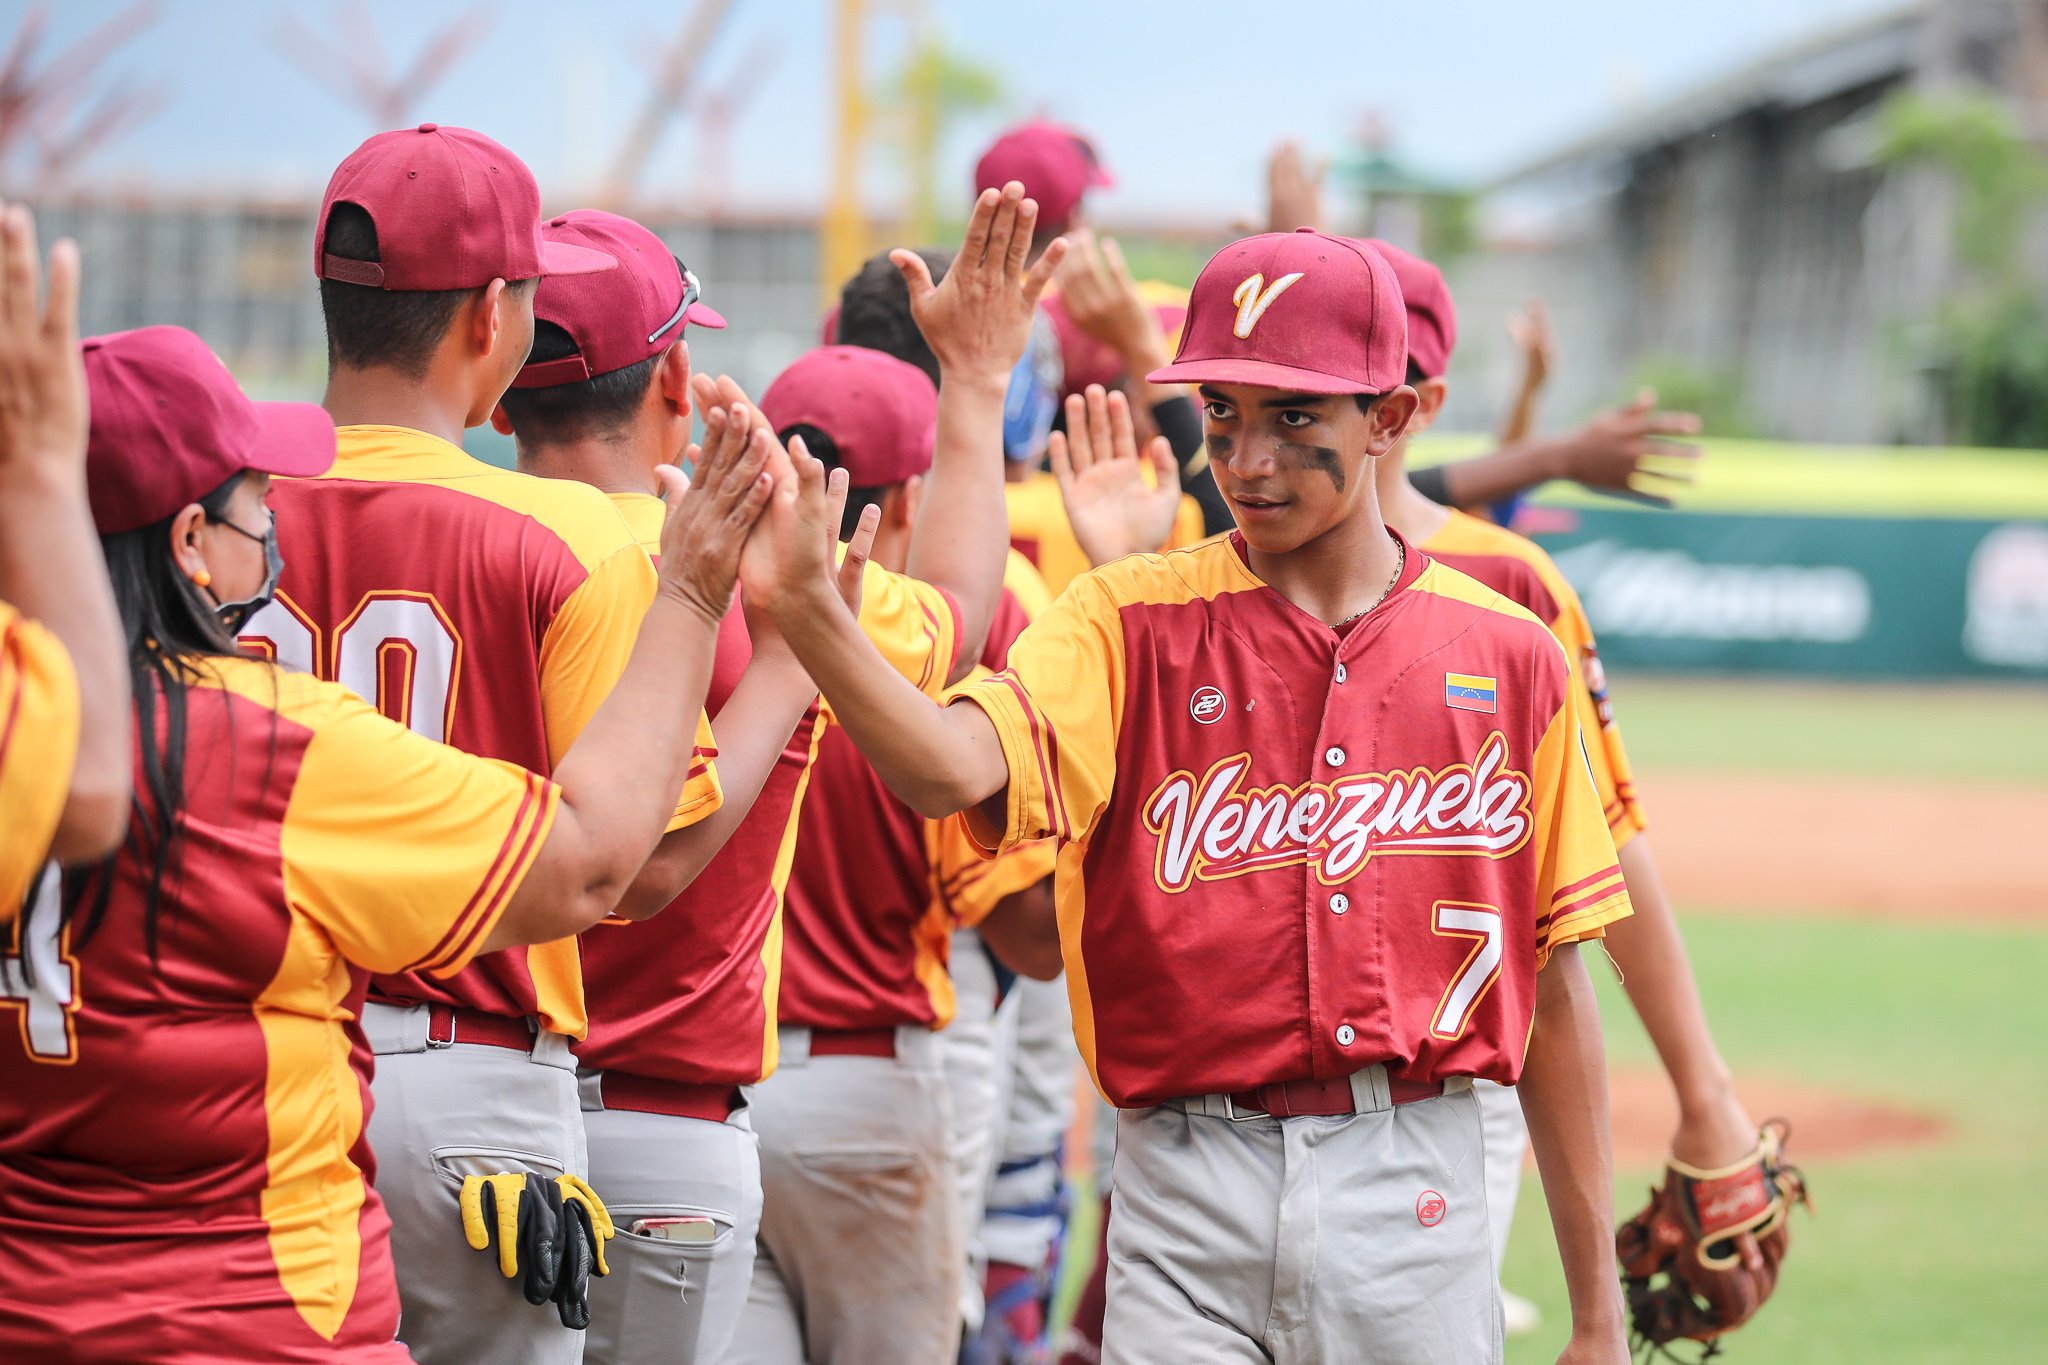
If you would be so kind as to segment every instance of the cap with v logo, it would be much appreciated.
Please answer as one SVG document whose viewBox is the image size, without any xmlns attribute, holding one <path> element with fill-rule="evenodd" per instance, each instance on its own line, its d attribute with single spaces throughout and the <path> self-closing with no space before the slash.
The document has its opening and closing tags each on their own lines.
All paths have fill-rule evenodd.
<svg viewBox="0 0 2048 1365">
<path fill-rule="evenodd" d="M 1406 314 L 1398 283 L 1386 260 L 1363 241 L 1303 230 L 1249 237 L 1224 248 L 1205 267 L 1192 290 L 1180 346 L 1173 362 L 1147 376 L 1154 383 L 1237 383 L 1309 393 L 1385 393 L 1403 384 L 1407 358 Z"/>
</svg>

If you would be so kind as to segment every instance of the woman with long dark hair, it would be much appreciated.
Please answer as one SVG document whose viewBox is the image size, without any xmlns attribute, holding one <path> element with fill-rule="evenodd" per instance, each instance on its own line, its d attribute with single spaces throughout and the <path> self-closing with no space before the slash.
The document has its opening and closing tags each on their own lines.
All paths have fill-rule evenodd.
<svg viewBox="0 0 2048 1365">
<path fill-rule="evenodd" d="M 127 843 L 103 864 L 49 878 L 25 915 L 4 979 L 21 1028 L 0 1033 L 0 1360 L 402 1362 L 385 1218 L 364 1142 L 367 1078 L 351 1058 L 364 972 L 456 972 L 478 953 L 572 935 L 608 914 L 660 837 L 688 771 L 719 618 L 729 603 L 740 546 L 769 491 L 767 439 L 734 432 L 701 462 L 697 492 L 674 475 L 658 593 L 618 686 L 549 779 L 417 737 L 344 688 L 236 654 L 234 634 L 274 590 L 282 558 L 264 498 L 270 475 L 314 476 L 335 458 L 334 427 L 316 405 L 251 403 L 199 338 L 170 327 L 87 340 L 90 494 L 126 636 L 137 723 L 134 808 Z"/>
</svg>

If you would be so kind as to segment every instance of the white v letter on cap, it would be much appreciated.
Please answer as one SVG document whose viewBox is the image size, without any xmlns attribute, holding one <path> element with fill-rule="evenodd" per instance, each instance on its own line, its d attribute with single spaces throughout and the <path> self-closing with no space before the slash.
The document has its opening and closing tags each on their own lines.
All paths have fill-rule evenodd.
<svg viewBox="0 0 2048 1365">
<path fill-rule="evenodd" d="M 1233 332 L 1240 339 L 1248 338 L 1261 317 L 1279 295 L 1303 277 L 1302 271 L 1282 276 L 1267 287 L 1262 273 L 1256 273 L 1243 280 L 1233 293 L 1232 300 L 1238 310 Z"/>
</svg>

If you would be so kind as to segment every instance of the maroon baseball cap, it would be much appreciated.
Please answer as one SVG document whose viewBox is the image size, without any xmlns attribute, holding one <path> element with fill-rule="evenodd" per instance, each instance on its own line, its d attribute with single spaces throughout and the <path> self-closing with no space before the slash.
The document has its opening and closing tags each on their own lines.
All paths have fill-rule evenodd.
<svg viewBox="0 0 2048 1365">
<path fill-rule="evenodd" d="M 1365 242 L 1303 229 L 1290 233 L 1261 234 L 1228 245 L 1204 267 L 1193 288 L 1180 344 L 1173 363 L 1147 376 L 1154 383 L 1238 383 L 1307 393 L 1386 393 L 1404 383 L 1407 354 L 1406 309 L 1391 265 Z"/>
<path fill-rule="evenodd" d="M 371 137 L 343 161 L 330 180 L 316 225 L 314 260 L 316 278 L 396 291 L 442 291 L 478 288 L 497 278 L 508 280 L 609 271 L 617 264 L 609 255 L 568 243 L 542 240 L 539 186 L 525 164 L 501 144 L 473 130 L 427 123 Z M 344 201 L 366 210 L 377 229 L 378 262 L 357 261 L 327 254 L 325 236 L 332 209 Z"/>
<path fill-rule="evenodd" d="M 1407 311 L 1408 357 L 1425 378 L 1438 378 L 1446 373 L 1458 334 L 1452 297 L 1440 270 L 1432 263 L 1376 238 L 1366 242 L 1388 262 L 1398 283 Z"/>
<path fill-rule="evenodd" d="M 84 339 L 82 347 L 89 391 L 90 423 L 87 457 L 89 501 L 98 530 L 106 536 L 154 524 L 217 489 L 242 470 L 308 478 L 326 471 L 336 459 L 335 424 L 322 407 L 310 403 L 253 401 L 246 397 L 227 368 L 197 335 L 175 326 L 156 326 Z"/>
<path fill-rule="evenodd" d="M 1088 188 L 1114 184 L 1088 139 L 1072 130 L 1050 122 L 1034 121 L 1012 128 L 1000 136 L 981 157 L 976 168 L 977 193 L 1018 180 L 1038 205 L 1040 223 L 1061 224 L 1070 219 Z"/>
<path fill-rule="evenodd" d="M 895 485 L 929 471 L 934 455 L 938 391 L 922 369 L 882 352 L 862 347 L 834 345 L 816 348 L 797 359 L 775 379 L 761 397 L 759 407 L 778 433 L 798 424 L 812 425 L 832 438 L 852 486 L 866 488 Z"/>
<path fill-rule="evenodd" d="M 701 285 L 654 232 L 628 218 L 598 210 L 578 210 L 549 220 L 542 229 L 545 242 L 602 252 L 619 267 L 602 273 L 545 278 L 536 290 L 535 318 L 564 328 L 577 348 L 567 357 L 526 363 L 513 382 L 513 388 L 530 389 L 574 383 L 625 368 L 666 352 L 690 323 L 717 330 L 727 326 L 724 317 L 700 301 Z"/>
</svg>

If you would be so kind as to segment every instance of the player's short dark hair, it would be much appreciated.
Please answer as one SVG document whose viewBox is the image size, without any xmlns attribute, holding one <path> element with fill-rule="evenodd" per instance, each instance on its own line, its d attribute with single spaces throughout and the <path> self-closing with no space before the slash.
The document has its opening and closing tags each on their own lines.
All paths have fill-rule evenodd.
<svg viewBox="0 0 2048 1365">
<path fill-rule="evenodd" d="M 1384 396 L 1380 394 L 1356 393 L 1352 395 L 1361 414 L 1369 416 L 1372 410 Z"/>
<path fill-rule="evenodd" d="M 823 463 L 828 470 L 840 467 L 843 462 L 834 440 L 820 428 L 807 423 L 795 423 L 778 431 L 777 436 L 786 446 L 793 437 L 801 437 L 810 455 Z M 862 513 L 868 505 L 879 506 L 887 495 L 900 484 L 849 487 L 839 534 L 841 541 L 849 540 L 857 528 Z"/>
<path fill-rule="evenodd" d="M 476 290 L 418 291 L 387 290 L 322 278 L 319 287 L 330 365 L 391 368 L 411 378 L 422 378 L 462 302 Z M 367 210 L 344 200 L 331 208 L 323 241 L 324 252 L 347 260 L 380 261 L 376 227 Z M 534 281 L 517 281 L 512 288 L 532 288 Z"/>
<path fill-rule="evenodd" d="M 1432 377 L 1424 373 L 1418 363 L 1411 356 L 1407 362 L 1406 371 L 1403 382 L 1410 386 L 1418 386 Z"/>
<path fill-rule="evenodd" d="M 838 343 L 878 350 L 919 367 L 937 385 L 940 379 L 937 360 L 917 326 L 910 308 L 909 292 L 897 268 L 885 252 L 868 259 L 842 289 L 835 338 Z M 953 259 L 953 251 L 926 247 L 917 251 L 930 269 L 934 283 L 942 280 Z"/>
<path fill-rule="evenodd" d="M 571 383 L 535 388 L 511 388 L 499 400 L 519 439 L 546 444 L 585 439 L 623 429 L 643 403 L 665 352 L 627 367 Z M 570 334 L 557 324 L 537 318 L 529 361 L 538 362 L 560 359 L 576 353 L 578 348 Z"/>
</svg>

